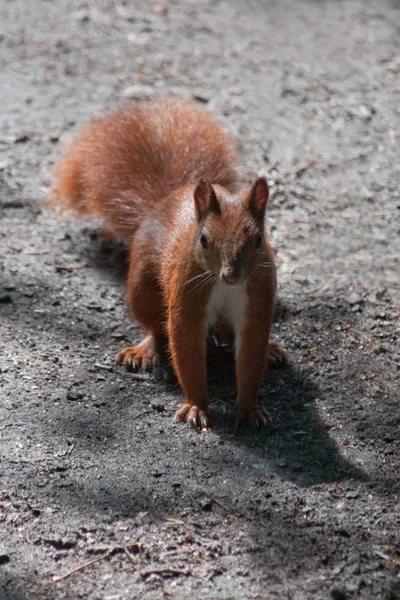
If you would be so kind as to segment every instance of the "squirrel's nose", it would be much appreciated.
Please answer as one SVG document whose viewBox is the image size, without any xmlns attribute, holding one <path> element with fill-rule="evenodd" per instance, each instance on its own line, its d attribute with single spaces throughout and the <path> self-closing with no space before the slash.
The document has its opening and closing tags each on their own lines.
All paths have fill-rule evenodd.
<svg viewBox="0 0 400 600">
<path fill-rule="evenodd" d="M 233 285 L 237 283 L 239 278 L 235 275 L 234 275 L 227 274 L 222 276 L 225 283 L 230 284 L 228 285 Z"/>
<path fill-rule="evenodd" d="M 234 271 L 235 270 L 227 269 L 222 269 L 220 275 L 221 280 L 225 283 L 229 285 L 232 285 L 237 284 L 240 278 L 239 274 Z"/>
</svg>

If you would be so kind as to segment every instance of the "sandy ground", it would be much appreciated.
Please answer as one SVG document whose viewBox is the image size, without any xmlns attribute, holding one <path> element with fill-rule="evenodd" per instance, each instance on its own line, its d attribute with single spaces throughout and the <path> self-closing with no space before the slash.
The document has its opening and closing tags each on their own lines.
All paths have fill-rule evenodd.
<svg viewBox="0 0 400 600">
<path fill-rule="evenodd" d="M 0 333 L 0 477 L 0 600 L 85 598 L 102 600 L 174 598 L 300 600 L 361 598 L 391 600 L 400 598 L 399 299 L 399 233 L 400 13 L 398 1 L 194 1 L 172 0 L 167 5 L 128 1 L 4 0 L 0 5 Z M 182 392 L 176 387 L 148 375 L 126 373 L 113 362 L 119 348 L 140 338 L 142 332 L 131 319 L 124 299 L 125 249 L 102 238 L 96 222 L 78 222 L 42 206 L 50 185 L 53 162 L 83 122 L 124 98 L 151 96 L 164 93 L 186 94 L 206 104 L 239 140 L 244 183 L 266 174 L 271 186 L 269 221 L 279 267 L 279 300 L 273 334 L 289 351 L 290 367 L 266 375 L 261 396 L 274 421 L 263 432 L 234 431 L 235 386 L 230 356 L 221 349 L 211 351 L 210 381 L 214 428 L 208 436 L 172 422 Z"/>
</svg>

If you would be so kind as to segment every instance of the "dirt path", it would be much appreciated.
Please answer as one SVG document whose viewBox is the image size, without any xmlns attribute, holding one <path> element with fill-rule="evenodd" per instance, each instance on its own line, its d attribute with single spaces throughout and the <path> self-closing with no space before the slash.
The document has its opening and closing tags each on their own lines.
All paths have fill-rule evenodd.
<svg viewBox="0 0 400 600">
<path fill-rule="evenodd" d="M 0 452 L 0 600 L 83 598 L 105 600 L 174 598 L 300 600 L 361 598 L 389 600 L 400 598 L 399 301 L 399 236 L 400 10 L 396 1 L 171 1 L 169 5 L 121 1 L 5 1 L 0 4 L 0 212 Z M 141 333 L 130 318 L 124 300 L 124 251 L 100 238 L 96 224 L 60 218 L 41 204 L 47 193 L 53 161 L 81 123 L 122 98 L 169 92 L 192 94 L 210 107 L 240 139 L 244 181 L 249 182 L 258 174 L 268 175 L 272 193 L 269 221 L 279 264 L 280 300 L 273 334 L 290 352 L 291 368 L 267 376 L 261 395 L 274 420 L 264 433 L 234 432 L 234 379 L 228 356 L 214 350 L 210 379 L 215 428 L 210 435 L 200 435 L 172 422 L 180 391 L 147 375 L 130 375 L 114 365 L 114 356 L 125 342 L 137 339 Z"/>
</svg>

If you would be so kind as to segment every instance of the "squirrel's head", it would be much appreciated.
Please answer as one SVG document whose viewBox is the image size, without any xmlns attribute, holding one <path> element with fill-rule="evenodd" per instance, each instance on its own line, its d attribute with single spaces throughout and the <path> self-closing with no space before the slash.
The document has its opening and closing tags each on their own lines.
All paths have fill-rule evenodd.
<svg viewBox="0 0 400 600">
<path fill-rule="evenodd" d="M 205 177 L 199 180 L 194 190 L 194 200 L 198 225 L 196 247 L 196 257 L 199 263 L 221 281 L 227 285 L 238 285 L 256 268 L 267 266 L 266 249 L 264 237 L 264 219 L 269 193 L 267 182 L 262 176 L 254 183 L 249 191 L 242 191 L 237 194 L 232 194 L 222 187 L 211 184 Z"/>
</svg>

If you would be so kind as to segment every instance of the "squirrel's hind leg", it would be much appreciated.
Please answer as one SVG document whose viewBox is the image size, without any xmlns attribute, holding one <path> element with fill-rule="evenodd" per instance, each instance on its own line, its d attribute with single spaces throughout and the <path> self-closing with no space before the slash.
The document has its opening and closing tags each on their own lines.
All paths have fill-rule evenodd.
<svg viewBox="0 0 400 600">
<path fill-rule="evenodd" d="M 127 346 L 117 355 L 117 363 L 124 365 L 127 370 L 136 372 L 141 368 L 150 372 L 153 368 L 168 364 L 168 339 L 166 329 L 166 317 L 161 290 L 158 284 L 153 265 L 149 262 L 135 260 L 136 253 L 133 242 L 131 253 L 131 257 L 127 285 L 127 296 L 130 307 L 136 320 L 140 322 L 147 334 L 141 342 L 135 346 Z"/>
<path fill-rule="evenodd" d="M 123 363 L 126 370 L 136 372 L 141 368 L 148 372 L 155 368 L 165 364 L 167 353 L 167 338 L 162 335 L 154 335 L 150 333 L 136 346 L 129 346 L 124 348 L 117 356 L 117 364 Z"/>
<path fill-rule="evenodd" d="M 270 370 L 270 368 L 278 368 L 282 367 L 286 365 L 288 361 L 287 355 L 285 351 L 279 343 L 275 341 L 270 341 L 268 345 L 267 354 L 267 366 Z"/>
</svg>

